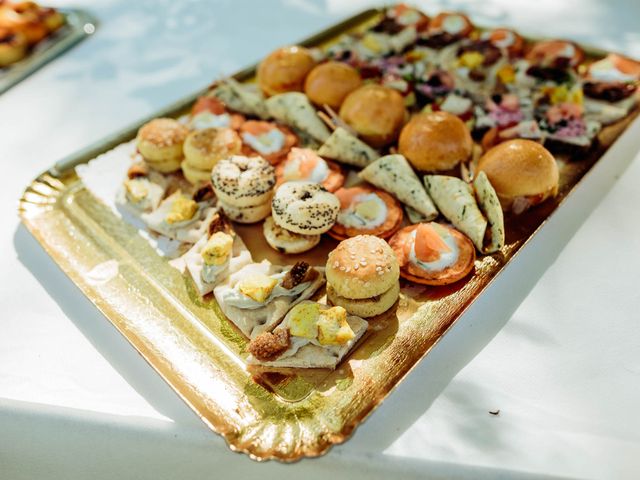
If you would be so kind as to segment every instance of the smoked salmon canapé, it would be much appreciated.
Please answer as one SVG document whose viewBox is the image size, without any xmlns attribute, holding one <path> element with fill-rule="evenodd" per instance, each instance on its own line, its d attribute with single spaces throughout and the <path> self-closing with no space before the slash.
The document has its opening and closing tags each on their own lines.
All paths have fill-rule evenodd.
<svg viewBox="0 0 640 480">
<path fill-rule="evenodd" d="M 231 113 L 223 102 L 217 98 L 212 96 L 204 96 L 197 99 L 191 110 L 191 117 L 189 121 L 189 127 L 194 130 L 198 130 L 208 128 L 230 128 L 238 131 L 245 121 L 245 117 L 237 113 Z"/>
<path fill-rule="evenodd" d="M 466 277 L 474 268 L 475 256 L 475 247 L 469 238 L 454 228 L 433 222 L 408 226 L 400 230 L 390 239 L 389 243 L 396 254 L 400 267 L 400 275 L 407 280 L 420 284 L 437 286 L 451 284 Z"/>
<path fill-rule="evenodd" d="M 383 191 L 367 186 L 358 186 L 349 188 L 341 188 L 335 192 L 340 202 L 340 210 L 335 224 L 328 233 L 334 238 L 341 240 L 359 235 L 371 235 L 383 238 L 387 238 L 394 234 L 401 226 L 403 219 L 403 211 L 400 203 L 390 195 Z"/>
<path fill-rule="evenodd" d="M 333 193 L 344 185 L 345 177 L 341 167 L 336 163 L 326 160 L 321 157 L 314 151 L 310 149 L 293 147 L 290 151 L 285 161 L 280 163 L 276 167 L 276 175 L 277 181 L 276 188 L 283 183 L 290 181 L 308 181 L 320 184 L 328 191 Z"/>
<path fill-rule="evenodd" d="M 245 122 L 240 128 L 240 133 L 243 143 L 243 154 L 247 156 L 260 156 L 273 165 L 275 165 L 282 161 L 293 147 L 298 144 L 298 137 L 287 127 L 270 122 L 264 121 L 250 120 Z"/>
</svg>

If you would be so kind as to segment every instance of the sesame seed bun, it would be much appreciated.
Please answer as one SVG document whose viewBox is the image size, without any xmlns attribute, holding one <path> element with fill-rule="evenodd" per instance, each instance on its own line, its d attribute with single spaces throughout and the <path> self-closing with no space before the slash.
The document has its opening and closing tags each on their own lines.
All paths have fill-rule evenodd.
<svg viewBox="0 0 640 480">
<path fill-rule="evenodd" d="M 467 126 L 457 116 L 440 110 L 439 112 L 423 113 L 415 115 L 402 130 L 399 140 L 399 153 L 405 156 L 416 169 L 422 171 L 439 171 L 450 170 L 469 158 L 472 152 L 473 142 Z"/>
<path fill-rule="evenodd" d="M 557 164 L 552 154 L 540 144 L 531 140 L 517 139 L 504 142 L 490 149 L 479 159 L 478 171 L 484 171 L 495 190 L 503 209 L 508 210 L 516 198 L 523 197 L 530 199 L 537 204 L 551 196 L 555 196 L 558 190 L 559 174 Z"/>
<path fill-rule="evenodd" d="M 333 305 L 343 307 L 349 314 L 358 316 L 364 318 L 369 318 L 383 313 L 390 309 L 397 301 L 399 294 L 400 286 L 397 280 L 390 289 L 379 295 L 370 298 L 362 299 L 351 299 L 343 297 L 337 294 L 334 288 L 330 285 L 327 286 L 327 299 Z"/>
<path fill-rule="evenodd" d="M 379 147 L 389 144 L 395 140 L 405 120 L 406 110 L 403 97 L 396 90 L 376 84 L 367 84 L 353 91 L 346 97 L 339 111 L 339 115 L 348 125 L 354 129 L 365 142 L 374 147 Z"/>
<path fill-rule="evenodd" d="M 137 147 L 141 155 L 147 160 L 151 162 L 164 162 L 170 160 L 181 159 L 183 156 L 183 144 L 189 132 L 187 128 L 174 119 L 166 118 L 158 118 L 152 120 L 141 127 L 138 132 L 137 141 Z"/>
<path fill-rule="evenodd" d="M 330 61 L 315 67 L 309 74 L 306 79 L 304 88 L 305 92 L 311 101 L 315 104 L 321 106 L 325 104 L 335 109 L 338 109 L 348 94 L 360 86 L 362 82 L 360 75 L 356 69 L 346 63 L 334 61 Z"/>
<path fill-rule="evenodd" d="M 183 147 L 185 160 L 191 167 L 202 170 L 211 170 L 219 160 L 240 154 L 242 147 L 242 142 L 239 135 L 233 130 L 229 128 L 206 128 L 191 132 L 186 139 Z"/>
<path fill-rule="evenodd" d="M 337 296 L 352 299 L 368 299 L 382 294 L 390 289 L 399 281 L 399 267 L 397 259 L 391 247 L 383 240 L 377 237 L 369 235 L 360 235 L 343 241 L 329 254 L 326 266 L 326 273 L 327 281 L 333 288 Z"/>
</svg>

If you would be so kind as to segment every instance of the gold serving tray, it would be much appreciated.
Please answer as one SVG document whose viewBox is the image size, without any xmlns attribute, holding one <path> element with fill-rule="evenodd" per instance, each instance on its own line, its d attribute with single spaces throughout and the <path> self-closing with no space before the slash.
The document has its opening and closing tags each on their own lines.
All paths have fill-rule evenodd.
<svg viewBox="0 0 640 480">
<path fill-rule="evenodd" d="M 84 10 L 72 9 L 58 9 L 65 17 L 67 24 L 42 41 L 23 59 L 5 68 L 0 68 L 0 95 L 16 84 L 90 35 L 94 33 L 97 26 L 97 22 L 94 17 Z"/>
<path fill-rule="evenodd" d="M 20 201 L 19 212 L 25 225 L 70 278 L 210 428 L 224 437 L 231 449 L 248 454 L 255 460 L 274 459 L 289 461 L 325 453 L 332 445 L 343 442 L 425 355 L 556 210 L 603 153 L 636 116 L 636 112 L 618 125 L 605 129 L 599 137 L 603 146 L 578 161 L 560 158 L 560 195 L 514 219 L 506 218 L 506 246 L 496 254 L 477 258 L 474 275 L 447 287 L 422 287 L 404 282 L 397 308 L 372 321 L 365 337 L 337 370 L 285 370 L 275 371 L 253 370 L 245 364 L 247 341 L 223 315 L 213 298 L 200 299 L 189 277 L 178 272 L 154 251 L 147 241 L 84 188 L 73 168 L 133 138 L 145 120 L 59 163 L 29 184 Z M 336 243 L 328 237 L 309 255 L 281 256 L 266 245 L 259 226 L 237 226 L 236 231 L 242 236 L 257 262 L 265 257 L 275 263 L 290 264 L 301 258 L 321 266 Z M 307 46 L 323 45 L 350 30 L 369 25 L 379 17 L 381 10 L 367 10 L 301 43 Z M 152 117 L 181 115 L 203 91 L 199 92 Z M 252 79 L 254 67 L 235 75 L 241 81 Z"/>
</svg>

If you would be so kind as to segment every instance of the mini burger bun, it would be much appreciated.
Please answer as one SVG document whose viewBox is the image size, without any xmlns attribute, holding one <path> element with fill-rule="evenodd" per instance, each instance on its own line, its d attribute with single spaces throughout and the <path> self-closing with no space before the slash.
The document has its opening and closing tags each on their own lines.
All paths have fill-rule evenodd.
<svg viewBox="0 0 640 480">
<path fill-rule="evenodd" d="M 388 144 L 396 140 L 406 116 L 406 110 L 402 95 L 394 89 L 376 84 L 368 84 L 358 88 L 350 93 L 344 100 L 340 108 L 339 115 L 347 124 L 357 132 L 359 137 L 368 144 L 377 148 Z"/>
<path fill-rule="evenodd" d="M 557 163 L 552 154 L 542 145 L 534 141 L 523 139 L 516 139 L 503 142 L 492 148 L 481 157 L 478 164 L 478 171 L 484 171 L 495 190 L 504 209 L 508 209 L 515 198 L 542 196 L 539 201 L 556 195 L 558 190 L 559 174 Z"/>
<path fill-rule="evenodd" d="M 259 86 L 266 96 L 270 96 L 282 93 L 294 91 L 302 91 L 305 79 L 307 75 L 315 65 L 315 61 L 310 51 L 304 47 L 294 46 L 288 46 L 277 49 L 267 56 L 260 64 L 257 71 L 257 81 Z"/>
<path fill-rule="evenodd" d="M 347 95 L 361 85 L 362 81 L 361 77 L 357 70 L 351 66 L 345 63 L 336 61 L 330 61 L 314 67 L 306 78 L 304 88 L 305 92 L 311 101 L 315 104 L 321 106 L 325 104 L 335 109 L 338 109 Z"/>
<path fill-rule="evenodd" d="M 399 280 L 399 265 L 395 253 L 385 241 L 372 235 L 359 235 L 343 241 L 329 254 L 326 266 L 326 275 L 328 284 L 332 286 L 336 296 L 352 299 L 370 299 L 390 290 Z"/>
<path fill-rule="evenodd" d="M 327 286 L 327 299 L 333 305 L 343 307 L 349 314 L 358 316 L 362 318 L 369 318 L 383 313 L 390 309 L 396 302 L 398 298 L 400 287 L 399 282 L 395 282 L 389 290 L 373 298 L 359 299 L 348 299 L 337 294 L 334 288 L 330 285 Z"/>
<path fill-rule="evenodd" d="M 439 111 L 428 113 L 421 113 L 416 115 L 405 125 L 400 134 L 399 143 L 399 153 L 405 156 L 418 171 L 444 171 L 453 169 L 461 162 L 465 161 L 472 155 L 473 141 L 468 128 L 460 118 L 448 112 Z"/>
</svg>

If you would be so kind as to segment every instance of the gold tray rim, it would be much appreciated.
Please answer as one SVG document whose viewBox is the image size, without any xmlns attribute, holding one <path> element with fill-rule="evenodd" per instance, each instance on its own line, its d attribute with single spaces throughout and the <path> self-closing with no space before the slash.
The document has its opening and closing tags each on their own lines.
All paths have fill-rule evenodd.
<svg viewBox="0 0 640 480">
<path fill-rule="evenodd" d="M 478 292 L 459 312 L 454 319 L 437 337 L 433 342 L 397 379 L 384 393 L 368 403 L 366 409 L 348 423 L 344 424 L 339 435 L 335 435 L 318 445 L 315 450 L 296 451 L 295 455 L 287 456 L 280 455 L 278 451 L 273 451 L 269 454 L 256 454 L 250 445 L 241 446 L 233 441 L 232 435 L 220 429 L 201 414 L 196 407 L 171 381 L 165 373 L 153 362 L 151 354 L 130 338 L 130 334 L 113 320 L 97 298 L 90 295 L 77 279 L 78 274 L 61 262 L 52 248 L 29 220 L 29 216 L 24 208 L 25 196 L 32 184 L 42 181 L 50 185 L 61 183 L 58 178 L 76 166 L 93 158 L 134 137 L 139 127 L 151 119 L 160 116 L 169 116 L 178 114 L 191 104 L 199 96 L 209 90 L 205 88 L 178 101 L 122 129 L 55 163 L 52 167 L 36 177 L 20 199 L 19 215 L 23 224 L 70 279 L 123 336 L 174 391 L 201 419 L 209 428 L 223 437 L 232 451 L 244 453 L 255 461 L 275 460 L 286 462 L 298 461 L 302 458 L 316 457 L 326 454 L 332 446 L 346 441 L 360 424 L 383 402 L 430 351 L 448 332 L 458 320 L 492 284 L 505 268 L 539 232 L 557 212 L 558 208 L 570 197 L 582 180 L 592 173 L 593 167 L 602 156 L 597 159 L 559 202 L 551 212 L 523 242 L 506 263 L 482 286 Z M 351 27 L 367 20 L 384 11 L 384 7 L 367 9 L 329 27 L 296 44 L 307 46 L 313 46 L 344 32 Z M 231 75 L 238 80 L 246 79 L 254 74 L 257 63 Z M 588 53 L 595 55 L 604 55 L 610 51 L 592 47 L 579 43 Z M 637 111 L 620 133 L 624 133 L 637 118 Z M 524 37 L 541 41 L 542 37 Z"/>
</svg>

